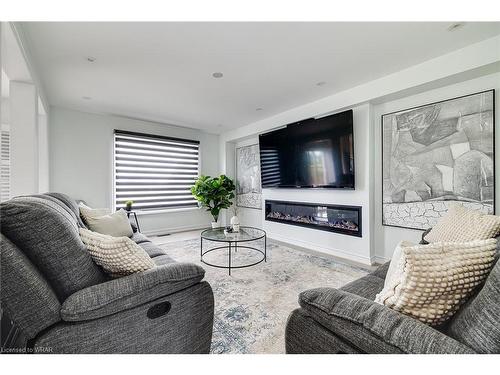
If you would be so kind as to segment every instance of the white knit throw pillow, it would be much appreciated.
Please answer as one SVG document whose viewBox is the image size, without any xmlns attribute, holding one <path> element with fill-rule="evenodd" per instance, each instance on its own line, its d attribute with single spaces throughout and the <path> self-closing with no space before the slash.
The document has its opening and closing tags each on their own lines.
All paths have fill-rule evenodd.
<svg viewBox="0 0 500 375">
<path fill-rule="evenodd" d="M 455 204 L 450 206 L 447 214 L 441 218 L 438 222 L 425 237 L 425 241 L 432 242 L 444 241 L 455 242 L 462 242 L 492 238 L 496 237 L 500 232 L 500 216 L 483 214 L 477 211 L 469 209 L 459 204 Z"/>
<path fill-rule="evenodd" d="M 376 297 L 375 302 L 385 305 L 395 310 L 431 325 L 439 325 L 449 319 L 470 296 L 476 287 L 483 282 L 491 270 L 494 260 L 496 248 L 496 239 L 489 239 L 461 243 L 439 242 L 426 245 L 412 245 L 408 243 L 402 243 L 398 245 L 401 250 L 400 257 L 395 256 L 391 262 L 396 262 L 390 274 L 388 273 L 384 287 Z"/>
<path fill-rule="evenodd" d="M 115 277 L 123 276 L 147 270 L 151 268 L 155 267 L 155 263 L 143 249 L 128 237 L 113 237 L 88 230 L 84 228 L 79 229 L 81 240 L 86 246 L 93 260 L 105 270 Z"/>
</svg>

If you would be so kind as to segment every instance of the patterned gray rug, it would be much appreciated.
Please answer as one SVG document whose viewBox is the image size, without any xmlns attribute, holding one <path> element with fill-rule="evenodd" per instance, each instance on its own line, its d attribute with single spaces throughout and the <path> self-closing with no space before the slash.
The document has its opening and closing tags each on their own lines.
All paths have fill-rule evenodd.
<svg viewBox="0 0 500 375">
<path fill-rule="evenodd" d="M 338 287 L 367 274 L 367 270 L 349 265 L 327 258 L 311 254 L 268 240 L 267 249 L 267 263 L 261 263 L 252 267 L 233 270 L 230 277 L 227 270 L 208 266 L 200 262 L 200 240 L 188 240 L 160 245 L 175 260 L 183 262 L 192 262 L 202 265 L 206 272 L 205 278 L 212 286 L 215 297 L 215 310 L 214 329 L 211 353 L 285 353 L 284 336 L 286 320 L 291 311 L 298 306 L 297 298 L 299 293 L 304 290 L 317 287 Z M 233 265 L 243 264 L 258 260 L 259 253 L 240 249 L 232 257 Z M 227 251 L 213 251 L 203 258 L 210 263 L 227 265 Z"/>
</svg>

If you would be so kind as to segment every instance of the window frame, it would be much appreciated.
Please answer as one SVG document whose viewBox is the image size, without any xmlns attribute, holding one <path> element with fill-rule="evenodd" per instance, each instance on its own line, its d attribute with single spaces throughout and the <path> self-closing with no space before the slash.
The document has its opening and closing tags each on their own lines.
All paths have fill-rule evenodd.
<svg viewBox="0 0 500 375">
<path fill-rule="evenodd" d="M 198 178 L 201 174 L 201 142 L 196 139 L 192 139 L 173 137 L 157 134 L 138 132 L 118 129 L 114 129 L 112 140 L 112 204 L 113 212 L 118 210 L 122 207 L 117 207 L 116 201 L 117 199 L 116 153 L 116 139 L 117 135 L 151 138 L 154 140 L 163 140 L 177 142 L 183 142 L 198 146 L 198 154 L 196 174 Z M 200 209 L 199 205 L 197 206 L 181 206 L 163 207 L 148 209 L 132 209 L 139 215 L 147 215 L 164 213 L 196 210 Z"/>
</svg>

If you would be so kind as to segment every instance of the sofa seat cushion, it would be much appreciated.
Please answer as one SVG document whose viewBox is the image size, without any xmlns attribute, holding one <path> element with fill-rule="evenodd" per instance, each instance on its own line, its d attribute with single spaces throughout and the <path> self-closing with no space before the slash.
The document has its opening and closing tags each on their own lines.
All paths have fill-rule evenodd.
<svg viewBox="0 0 500 375">
<path fill-rule="evenodd" d="M 151 243 L 151 242 L 146 236 L 139 232 L 135 232 L 130 238 L 131 238 L 131 240 L 138 244 L 145 243 L 143 242 L 147 242 Z"/>
<path fill-rule="evenodd" d="M 370 300 L 374 300 L 376 295 L 383 289 L 384 284 L 384 280 L 372 274 L 363 277 L 352 282 L 347 284 L 340 288 L 342 290 L 365 298 Z"/>
<path fill-rule="evenodd" d="M 174 259 L 169 256 L 165 254 L 161 255 L 160 255 L 153 258 L 153 262 L 157 265 L 155 266 L 161 266 L 174 263 L 177 263 Z"/>
<path fill-rule="evenodd" d="M 28 197 L 15 198 L 1 204 L 0 226 L 3 234 L 7 236 L 28 258 L 35 265 L 52 287 L 61 302 L 78 290 L 109 280 L 102 271 L 93 261 L 85 246 L 80 239 L 77 221 L 73 215 L 51 200 L 38 197 Z"/>
<path fill-rule="evenodd" d="M 474 298 L 468 301 L 455 315 L 448 326 L 448 334 L 457 340 L 466 344 L 480 353 L 500 353 L 500 264 L 498 260 L 482 288 Z"/>
<path fill-rule="evenodd" d="M 150 257 L 153 258 L 166 254 L 165 251 L 164 251 L 157 246 L 151 242 L 142 242 L 138 245 L 142 248 L 143 248 Z"/>
</svg>

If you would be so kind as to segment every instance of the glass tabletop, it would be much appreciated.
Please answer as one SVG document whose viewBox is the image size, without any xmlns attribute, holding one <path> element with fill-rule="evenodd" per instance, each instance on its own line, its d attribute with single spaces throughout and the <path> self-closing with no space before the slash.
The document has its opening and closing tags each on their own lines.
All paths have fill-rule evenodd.
<svg viewBox="0 0 500 375">
<path fill-rule="evenodd" d="M 257 228 L 244 226 L 240 226 L 239 232 L 227 233 L 226 235 L 224 232 L 224 228 L 208 229 L 204 230 L 201 234 L 201 238 L 212 241 L 225 242 L 242 242 L 255 240 L 259 239 L 264 238 L 266 234 L 265 231 Z"/>
</svg>

